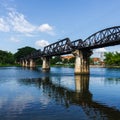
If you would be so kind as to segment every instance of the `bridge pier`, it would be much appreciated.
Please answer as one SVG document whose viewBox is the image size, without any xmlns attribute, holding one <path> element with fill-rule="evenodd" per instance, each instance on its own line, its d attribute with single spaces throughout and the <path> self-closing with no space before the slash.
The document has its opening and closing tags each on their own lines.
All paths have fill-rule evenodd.
<svg viewBox="0 0 120 120">
<path fill-rule="evenodd" d="M 34 61 L 32 60 L 34 59 L 30 59 L 29 62 L 29 67 L 32 68 L 36 67 L 36 65 Z"/>
<path fill-rule="evenodd" d="M 29 65 L 27 64 L 29 64 L 27 59 L 26 61 L 25 59 L 25 63 L 24 67 L 28 67 Z"/>
<path fill-rule="evenodd" d="M 25 61 L 23 59 L 21 62 L 22 67 L 26 66 L 25 65 Z"/>
<path fill-rule="evenodd" d="M 29 60 L 26 59 L 21 61 L 22 67 L 28 67 L 32 68 L 36 67 L 36 65 L 34 61 L 32 60 L 34 59 L 27 59 Z"/>
<path fill-rule="evenodd" d="M 42 57 L 43 62 L 42 66 L 42 70 L 45 71 L 49 71 L 50 69 L 50 58 L 48 57 Z"/>
<path fill-rule="evenodd" d="M 77 50 L 73 52 L 73 54 L 75 57 L 75 69 L 74 73 L 77 74 L 89 74 L 90 70 L 89 72 L 89 58 L 92 53 L 92 51 L 91 50 L 85 51 L 87 50 Z"/>
</svg>

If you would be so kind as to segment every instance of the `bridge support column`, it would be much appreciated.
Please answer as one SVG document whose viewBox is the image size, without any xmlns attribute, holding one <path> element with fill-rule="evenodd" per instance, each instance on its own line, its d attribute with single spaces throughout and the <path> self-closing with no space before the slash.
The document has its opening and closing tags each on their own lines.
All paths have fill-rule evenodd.
<svg viewBox="0 0 120 120">
<path fill-rule="evenodd" d="M 44 71 L 49 71 L 50 69 L 50 58 L 48 57 L 43 57 L 42 60 L 43 60 L 42 69 Z"/>
<path fill-rule="evenodd" d="M 23 66 L 28 67 L 29 65 L 28 64 L 28 60 L 25 60 L 25 65 Z"/>
<path fill-rule="evenodd" d="M 31 60 L 30 58 L 29 63 L 29 67 L 32 68 L 36 67 L 35 63 L 32 58 Z"/>
<path fill-rule="evenodd" d="M 22 67 L 26 66 L 25 65 L 25 61 L 23 59 L 21 62 Z"/>
<path fill-rule="evenodd" d="M 87 50 L 89 51 L 83 50 L 85 51 L 81 50 L 83 51 L 79 50 L 77 50 L 73 52 L 73 54 L 76 58 L 75 59 L 75 72 L 74 70 L 75 74 L 89 74 L 90 70 L 89 72 L 89 58 L 92 52 L 93 51 Z"/>
</svg>

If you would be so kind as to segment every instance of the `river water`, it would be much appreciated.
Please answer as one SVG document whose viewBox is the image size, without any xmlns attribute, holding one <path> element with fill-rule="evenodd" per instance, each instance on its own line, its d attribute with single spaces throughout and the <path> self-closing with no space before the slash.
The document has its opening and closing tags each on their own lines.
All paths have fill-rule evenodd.
<svg viewBox="0 0 120 120">
<path fill-rule="evenodd" d="M 26 68 L 18 67 L 0 67 L 0 120 L 120 120 L 120 69 L 104 68 L 90 68 L 90 76 L 81 75 L 74 76 L 74 68 L 54 67 L 51 68 L 50 72 L 42 72 L 40 68 L 34 70 Z"/>
</svg>

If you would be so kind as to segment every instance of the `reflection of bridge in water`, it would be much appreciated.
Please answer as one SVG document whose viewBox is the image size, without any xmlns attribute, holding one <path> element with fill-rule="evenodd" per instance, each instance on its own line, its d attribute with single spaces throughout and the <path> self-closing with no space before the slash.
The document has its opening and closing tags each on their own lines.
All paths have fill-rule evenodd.
<svg viewBox="0 0 120 120">
<path fill-rule="evenodd" d="M 55 101 L 65 106 L 66 107 L 71 107 L 69 106 L 74 105 L 81 106 L 83 110 L 87 116 L 88 118 L 98 120 L 108 119 L 113 120 L 119 120 L 120 116 L 120 111 L 116 109 L 100 103 L 93 101 L 92 96 L 92 95 L 89 90 L 89 76 L 83 75 L 79 75 L 75 76 L 75 90 L 71 90 L 64 87 L 60 84 L 58 85 L 54 84 L 54 82 L 49 79 L 51 78 L 47 77 L 35 79 L 27 79 L 20 80 L 20 83 L 28 85 L 33 84 L 39 88 L 41 89 L 42 88 L 44 93 L 50 97 L 50 98 L 55 99 Z"/>
</svg>

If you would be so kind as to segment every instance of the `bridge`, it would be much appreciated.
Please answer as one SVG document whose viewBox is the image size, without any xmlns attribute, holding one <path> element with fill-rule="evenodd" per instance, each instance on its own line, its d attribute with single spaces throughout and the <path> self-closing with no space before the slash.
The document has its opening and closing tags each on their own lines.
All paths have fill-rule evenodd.
<svg viewBox="0 0 120 120">
<path fill-rule="evenodd" d="M 56 56 L 61 55 L 70 54 L 72 53 L 75 57 L 75 74 L 89 74 L 89 59 L 92 54 L 92 50 L 95 49 L 110 46 L 119 45 L 120 43 L 120 26 L 115 26 L 113 27 L 107 28 L 99 31 L 93 34 L 84 40 L 80 39 L 73 41 L 72 41 L 68 38 L 63 39 L 54 43 L 44 47 L 43 51 L 40 50 L 40 49 L 34 52 L 29 55 L 28 55 L 23 58 L 21 58 L 21 62 L 22 66 L 31 67 L 35 67 L 35 63 L 34 60 L 36 59 L 40 59 L 40 57 L 43 61 L 42 68 L 45 72 L 46 71 L 50 70 L 50 60 L 52 56 Z"/>
</svg>

